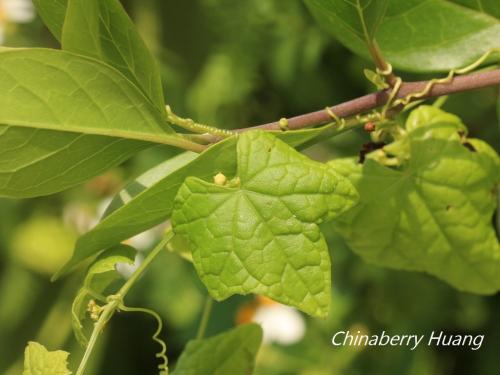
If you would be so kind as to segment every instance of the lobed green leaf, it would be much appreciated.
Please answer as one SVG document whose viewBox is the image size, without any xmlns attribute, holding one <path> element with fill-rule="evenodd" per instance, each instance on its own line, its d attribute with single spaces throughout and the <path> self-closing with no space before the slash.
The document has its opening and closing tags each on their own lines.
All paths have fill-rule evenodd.
<svg viewBox="0 0 500 375">
<path fill-rule="evenodd" d="M 178 192 L 172 217 L 174 231 L 187 241 L 192 252 L 195 268 L 212 296 L 219 301 L 235 294 L 258 293 L 298 308 L 312 315 L 325 316 L 328 312 L 330 297 L 330 261 L 326 244 L 318 226 L 320 222 L 333 218 L 347 209 L 356 201 L 357 195 L 351 184 L 326 165 L 310 160 L 270 134 L 258 131 L 244 133 L 238 138 L 237 151 L 237 171 L 235 179 L 223 186 L 207 182 L 195 177 L 188 177 Z"/>
<path fill-rule="evenodd" d="M 482 141 L 464 138 L 464 126 L 458 118 L 433 107 L 422 106 L 412 112 L 407 121 L 409 158 L 401 167 L 395 169 L 386 167 L 369 158 L 362 166 L 351 159 L 332 161 L 331 165 L 351 180 L 360 193 L 360 203 L 335 221 L 334 226 L 352 250 L 370 262 L 394 268 L 429 272 L 461 290 L 478 293 L 493 293 L 500 290 L 500 246 L 492 224 L 492 217 L 496 207 L 496 191 L 500 178 L 500 162 L 494 150 Z"/>
<path fill-rule="evenodd" d="M 42 345 L 36 342 L 29 342 L 25 350 L 23 375 L 70 375 L 71 373 L 67 367 L 67 359 L 70 353 L 58 350 L 56 351 L 49 351 Z"/>
</svg>

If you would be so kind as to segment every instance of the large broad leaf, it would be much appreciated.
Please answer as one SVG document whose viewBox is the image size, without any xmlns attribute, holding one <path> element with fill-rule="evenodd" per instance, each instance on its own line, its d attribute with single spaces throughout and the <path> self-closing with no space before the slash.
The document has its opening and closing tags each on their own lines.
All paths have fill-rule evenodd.
<svg viewBox="0 0 500 375">
<path fill-rule="evenodd" d="M 0 195 L 14 197 L 29 197 L 45 195 L 60 191 L 85 181 L 124 161 L 139 151 L 148 147 L 152 144 L 146 142 L 132 141 L 124 139 L 74 133 L 0 125 Z"/>
<path fill-rule="evenodd" d="M 96 58 L 114 67 L 135 84 L 149 97 L 159 110 L 164 111 L 164 102 L 160 75 L 155 61 L 139 35 L 134 25 L 118 0 L 69 0 L 67 7 L 62 36 L 62 46 L 64 50 Z"/>
<path fill-rule="evenodd" d="M 97 258 L 90 266 L 87 271 L 82 288 L 79 291 L 72 305 L 72 324 L 75 335 L 78 341 L 82 346 L 86 346 L 88 342 L 88 337 L 93 328 L 90 319 L 88 319 L 88 308 L 90 300 L 94 300 L 99 296 L 103 296 L 103 294 L 110 285 L 117 280 L 123 279 L 116 269 L 116 264 L 119 263 L 133 264 L 137 253 L 135 249 L 126 245 L 120 244 L 110 249 Z"/>
<path fill-rule="evenodd" d="M 295 306 L 312 315 L 325 316 L 328 312 L 330 297 L 330 261 L 326 243 L 318 227 L 321 221 L 332 218 L 347 209 L 355 202 L 357 195 L 351 184 L 326 165 L 310 160 L 270 134 L 258 131 L 244 133 L 239 137 L 237 147 L 237 172 L 235 178 L 225 184 L 221 183 L 215 184 L 193 177 L 188 177 L 177 194 L 172 219 L 175 233 L 187 241 L 192 252 L 196 270 L 214 298 L 220 301 L 234 294 L 256 293 L 265 295 L 283 303 Z"/>
<path fill-rule="evenodd" d="M 67 188 L 99 173 L 108 168 L 121 162 L 134 153 L 148 146 L 147 141 L 161 143 L 175 143 L 180 139 L 166 123 L 162 115 L 129 80 L 115 70 L 95 60 L 60 51 L 39 49 L 8 49 L 0 51 L 0 91 L 6 94 L 0 96 L 0 144 L 5 145 L 0 150 L 0 195 L 26 197 L 47 194 Z"/>
<path fill-rule="evenodd" d="M 359 191 L 361 199 L 359 204 L 336 220 L 334 225 L 350 247 L 365 259 L 376 264 L 402 269 L 425 271 L 446 281 L 461 290 L 479 293 L 493 293 L 500 290 L 500 248 L 492 223 L 492 216 L 496 206 L 496 189 L 500 176 L 498 155 L 487 145 L 479 140 L 463 139 L 464 127 L 456 117 L 445 113 L 435 108 L 423 106 L 413 112 L 407 121 L 409 158 L 402 166 L 396 169 L 389 168 L 369 159 L 361 166 L 353 160 L 341 160 L 330 163 L 341 173 L 350 178 Z"/>
<path fill-rule="evenodd" d="M 227 375 L 231 374 L 246 375 L 252 375 L 255 363 L 255 359 L 262 340 L 262 330 L 257 324 L 247 324 L 239 327 L 227 332 L 202 340 L 194 340 L 190 341 L 180 357 L 173 375 Z"/>
<path fill-rule="evenodd" d="M 463 66 L 476 59 L 490 49 L 500 47 L 500 23 L 496 6 L 484 7 L 480 10 L 473 9 L 445 0 L 390 0 L 384 17 L 374 35 L 386 59 L 395 67 L 405 70 L 422 72 L 435 71 L 443 71 Z M 319 22 L 346 46 L 360 56 L 369 57 L 363 36 L 363 25 L 377 24 L 381 11 L 373 4 L 386 3 L 384 1 L 338 0 L 304 0 Z M 364 9 L 363 13 L 359 11 L 360 7 Z M 486 14 L 490 10 L 495 13 Z M 364 17 L 362 22 L 360 16 Z"/>
<path fill-rule="evenodd" d="M 24 367 L 23 375 L 70 375 L 71 373 L 67 367 L 67 359 L 70 353 L 63 351 L 53 351 L 49 352 L 44 346 L 36 342 L 29 342 L 25 350 Z"/>
<path fill-rule="evenodd" d="M 165 162 L 147 172 L 130 183 L 117 195 L 108 208 L 104 217 L 96 227 L 82 236 L 77 242 L 72 259 L 57 273 L 56 278 L 85 259 L 117 243 L 160 223 L 169 217 L 173 208 L 173 202 L 179 188 L 186 178 L 193 175 L 208 179 L 220 172 L 227 174 L 234 174 L 235 168 L 235 139 L 229 139 L 213 146 L 198 156 L 192 152 L 187 152 Z"/>
</svg>

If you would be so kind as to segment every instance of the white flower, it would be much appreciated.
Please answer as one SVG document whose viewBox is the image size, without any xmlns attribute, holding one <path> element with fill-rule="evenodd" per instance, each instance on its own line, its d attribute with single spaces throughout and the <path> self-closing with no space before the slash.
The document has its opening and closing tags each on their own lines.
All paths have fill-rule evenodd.
<svg viewBox="0 0 500 375">
<path fill-rule="evenodd" d="M 258 323 L 260 323 L 263 329 L 263 341 L 267 343 L 276 342 L 283 345 L 290 345 L 299 341 L 303 338 L 305 331 L 305 323 L 303 317 L 293 308 L 283 305 L 275 303 L 276 304 L 269 304 L 261 305 L 258 307 L 252 320 Z"/>
<path fill-rule="evenodd" d="M 0 44 L 3 44 L 4 40 L 5 26 L 6 28 L 7 23 L 27 23 L 32 21 L 35 17 L 35 13 L 33 5 L 31 0 L 0 0 Z"/>
</svg>

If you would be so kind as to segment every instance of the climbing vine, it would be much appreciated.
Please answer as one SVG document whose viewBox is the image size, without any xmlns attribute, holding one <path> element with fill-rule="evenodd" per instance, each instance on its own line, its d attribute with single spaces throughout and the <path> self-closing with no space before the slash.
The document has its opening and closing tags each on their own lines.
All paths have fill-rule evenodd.
<svg viewBox="0 0 500 375">
<path fill-rule="evenodd" d="M 34 1 L 43 21 L 61 44 L 61 49 L 0 48 L 0 144 L 11 148 L 0 152 L 0 195 L 23 199 L 55 193 L 87 180 L 156 144 L 169 145 L 185 151 L 130 183 L 112 201 L 98 224 L 78 239 L 71 259 L 54 276 L 54 281 L 86 262 L 85 278 L 71 309 L 74 334 L 85 350 L 75 375 L 83 375 L 98 340 L 114 313 L 142 312 L 154 318 L 159 326 L 151 337 L 158 347 L 159 374 L 168 374 L 167 344 L 161 337 L 162 323 L 159 314 L 145 307 L 129 307 L 124 299 L 159 253 L 168 250 L 190 261 L 209 294 L 197 337 L 187 346 L 174 371 L 176 375 L 193 374 L 192 369 L 204 368 L 203 373 L 237 374 L 250 373 L 263 336 L 260 327 L 251 323 L 210 338 L 203 338 L 214 300 L 221 301 L 236 295 L 257 294 L 295 308 L 314 317 L 327 317 L 331 309 L 331 260 L 321 225 L 329 222 L 353 251 L 368 261 L 382 266 L 429 273 L 458 289 L 485 295 L 500 291 L 500 249 L 492 218 L 496 209 L 500 162 L 496 151 L 485 142 L 469 137 L 467 127 L 459 118 L 439 108 L 449 94 L 500 84 L 498 32 L 488 32 L 490 16 L 478 19 L 484 26 L 480 43 L 464 39 L 467 46 L 463 54 L 455 55 L 459 47 L 446 40 L 413 40 L 412 34 L 400 31 L 402 19 L 422 27 L 417 19 L 403 17 L 405 10 L 390 1 L 305 0 L 305 4 L 320 23 L 352 51 L 373 61 L 374 68 L 365 70 L 365 77 L 376 86 L 378 92 L 314 112 L 259 125 L 228 130 L 179 116 L 165 102 L 160 75 L 156 63 L 118 0 Z M 362 129 L 372 137 L 357 156 L 321 163 L 306 156 L 298 150 L 355 129 Z M 135 249 L 121 242 L 163 222 L 169 222 L 162 239 L 125 281 L 115 268 L 118 263 L 134 264 Z M 25 374 L 49 374 L 38 369 L 58 368 L 60 374 L 70 373 L 66 366 L 67 352 L 50 352 L 35 342 L 26 347 Z M 228 352 L 213 355 L 234 358 L 222 371 L 215 360 L 205 365 L 212 346 L 224 343 Z M 418 82 L 404 82 L 398 71 L 426 72 L 445 77 Z M 429 15 L 446 12 L 442 0 L 424 3 Z M 444 36 L 452 33 L 444 26 L 434 34 Z M 392 45 L 414 46 L 410 54 Z M 432 97 L 439 97 L 432 104 L 422 103 Z M 18 158 L 10 159 L 10 150 L 16 151 Z"/>
</svg>

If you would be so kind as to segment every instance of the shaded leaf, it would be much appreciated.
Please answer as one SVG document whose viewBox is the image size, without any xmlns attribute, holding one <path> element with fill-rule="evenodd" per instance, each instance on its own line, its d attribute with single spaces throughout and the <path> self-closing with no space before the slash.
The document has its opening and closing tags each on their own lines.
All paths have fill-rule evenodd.
<svg viewBox="0 0 500 375">
<path fill-rule="evenodd" d="M 494 150 L 482 141 L 463 138 L 464 126 L 457 118 L 433 107 L 421 106 L 411 114 L 407 121 L 409 158 L 399 169 L 388 168 L 369 158 L 362 166 L 353 160 L 340 160 L 331 162 L 332 166 L 351 180 L 360 193 L 360 203 L 336 220 L 334 225 L 352 250 L 367 260 L 376 264 L 401 269 L 424 271 L 441 278 L 460 290 L 479 293 L 493 293 L 500 290 L 500 247 L 491 223 L 496 204 L 496 187 L 499 182 L 499 160 Z"/>
<path fill-rule="evenodd" d="M 57 40 L 60 41 L 62 36 L 62 32 L 66 11 L 67 4 L 68 0 L 32 0 L 36 8 L 37 12 L 40 16 L 45 24 Z"/>
<path fill-rule="evenodd" d="M 345 34 L 351 38 L 356 38 L 359 42 L 364 43 L 373 38 L 377 29 L 382 21 L 387 10 L 388 0 L 306 0 L 306 3 L 315 14 L 322 17 L 328 18 L 329 26 L 335 25 L 336 32 Z"/>
<path fill-rule="evenodd" d="M 189 341 L 177 364 L 173 375 L 224 375 L 229 374 L 252 375 L 255 363 L 255 359 L 262 340 L 262 331 L 259 325 L 253 324 L 246 324 L 238 327 L 232 330 L 206 339 Z"/>
<path fill-rule="evenodd" d="M 453 2 L 465 6 L 483 13 L 491 15 L 499 19 L 500 17 L 500 2 L 496 0 L 450 0 Z"/>
<path fill-rule="evenodd" d="M 496 11 L 497 6 L 484 8 L 480 11 L 467 8 L 449 1 L 439 0 L 409 0 L 405 1 L 389 0 L 385 15 L 374 35 L 385 57 L 394 67 L 405 70 L 421 72 L 444 71 L 464 66 L 479 58 L 485 52 L 500 45 L 500 22 Z M 361 37 L 359 27 L 354 22 L 358 14 L 356 5 L 365 2 L 345 0 L 305 0 L 307 5 L 319 22 L 343 44 L 357 54 L 369 58 L 369 54 L 364 41 Z M 368 8 L 365 13 L 377 18 L 378 10 L 371 14 Z M 378 4 L 378 0 L 366 3 Z M 495 13 L 485 14 L 490 9 Z"/>
<path fill-rule="evenodd" d="M 220 301 L 234 294 L 263 294 L 280 302 L 295 306 L 312 315 L 325 316 L 328 312 L 330 297 L 330 261 L 325 241 L 318 227 L 318 223 L 332 218 L 349 208 L 356 201 L 357 195 L 351 184 L 326 165 L 310 160 L 271 135 L 260 131 L 243 133 L 238 139 L 237 150 L 237 170 L 236 177 L 223 186 L 210 183 L 195 177 L 188 177 L 177 194 L 172 220 L 175 233 L 186 239 L 192 252 L 196 270 L 212 296 Z"/>
</svg>

